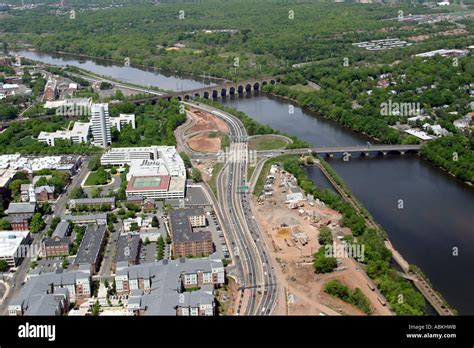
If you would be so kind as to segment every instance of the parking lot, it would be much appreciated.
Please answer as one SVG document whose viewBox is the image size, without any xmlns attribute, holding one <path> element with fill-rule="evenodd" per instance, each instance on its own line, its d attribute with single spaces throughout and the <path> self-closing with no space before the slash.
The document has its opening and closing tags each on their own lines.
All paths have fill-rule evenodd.
<svg viewBox="0 0 474 348">
<path fill-rule="evenodd" d="M 142 263 L 151 263 L 156 261 L 156 250 L 157 246 L 156 242 L 152 242 L 147 245 L 142 245 L 139 257 L 139 262 Z"/>
<path fill-rule="evenodd" d="M 212 233 L 212 238 L 215 245 L 217 255 L 221 258 L 228 258 L 229 256 L 228 246 L 226 244 L 222 229 L 219 223 L 215 213 L 212 209 L 206 209 L 206 215 L 211 233 Z"/>
</svg>

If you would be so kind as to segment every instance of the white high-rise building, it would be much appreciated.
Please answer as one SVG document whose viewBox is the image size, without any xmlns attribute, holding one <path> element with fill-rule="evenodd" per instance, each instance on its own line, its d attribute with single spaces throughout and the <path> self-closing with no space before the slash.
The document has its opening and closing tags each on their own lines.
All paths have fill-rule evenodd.
<svg viewBox="0 0 474 348">
<path fill-rule="evenodd" d="M 91 125 L 93 140 L 93 144 L 97 146 L 103 147 L 107 147 L 111 142 L 111 122 L 109 114 L 108 103 L 101 103 L 99 104 L 92 104 L 91 109 Z"/>
</svg>

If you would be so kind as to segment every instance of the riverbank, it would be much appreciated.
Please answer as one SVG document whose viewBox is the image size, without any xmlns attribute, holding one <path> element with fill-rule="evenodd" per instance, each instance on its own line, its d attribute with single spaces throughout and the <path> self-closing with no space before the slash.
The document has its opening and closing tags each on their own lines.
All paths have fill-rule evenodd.
<svg viewBox="0 0 474 348">
<path fill-rule="evenodd" d="M 299 202 L 297 210 L 287 203 L 288 188 L 286 184 L 291 175 L 280 166 L 273 168 L 272 196 L 262 199 L 252 196 L 252 210 L 256 220 L 262 228 L 262 234 L 268 247 L 268 255 L 274 260 L 275 270 L 279 283 L 285 284 L 287 292 L 287 306 L 289 315 L 317 315 L 321 313 L 328 315 L 374 315 L 389 316 L 395 314 L 388 306 L 384 305 L 387 301 L 383 295 L 377 290 L 376 286 L 366 274 L 364 267 L 358 264 L 356 260 L 346 255 L 337 255 L 337 269 L 332 272 L 315 272 L 314 255 L 323 245 L 321 233 L 330 230 L 337 248 L 343 248 L 342 240 L 350 237 L 351 231 L 347 228 L 341 226 L 341 214 L 319 201 L 310 202 L 304 201 Z M 370 303 L 363 311 L 349 304 L 329 296 L 324 291 L 326 284 L 334 280 L 339 281 L 352 289 L 357 289 Z M 292 187 L 292 191 L 298 188 Z"/>
<path fill-rule="evenodd" d="M 211 76 L 203 75 L 192 75 L 184 71 L 171 70 L 167 70 L 162 68 L 140 64 L 133 64 L 129 62 L 128 65 L 125 65 L 125 59 L 122 61 L 110 58 L 97 57 L 83 54 L 75 53 L 60 51 L 44 51 L 29 47 L 19 47 L 15 46 L 8 49 L 14 51 L 21 50 L 25 50 L 34 52 L 39 53 L 65 55 L 73 56 L 81 58 L 85 58 L 94 60 L 107 62 L 121 64 L 127 66 L 144 69 L 151 72 L 161 72 L 165 74 L 182 74 L 184 78 L 188 78 L 199 77 L 205 79 L 225 82 L 229 80 L 223 78 Z"/>
</svg>

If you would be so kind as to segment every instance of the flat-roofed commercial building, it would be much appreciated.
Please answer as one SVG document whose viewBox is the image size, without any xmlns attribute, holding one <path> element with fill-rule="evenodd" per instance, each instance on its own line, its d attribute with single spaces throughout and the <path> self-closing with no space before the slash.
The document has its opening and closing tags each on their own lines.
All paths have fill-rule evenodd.
<svg viewBox="0 0 474 348">
<path fill-rule="evenodd" d="M 20 264 L 24 257 L 30 257 L 30 255 L 27 255 L 27 247 L 31 239 L 29 231 L 0 231 L 0 260 L 5 260 L 9 267 L 15 267 Z"/>
<path fill-rule="evenodd" d="M 90 114 L 90 110 L 92 103 L 92 98 L 68 98 L 62 100 L 52 101 L 48 101 L 42 106 L 46 109 L 53 109 L 60 108 L 60 112 L 57 113 L 66 116 L 81 116 Z"/>
<path fill-rule="evenodd" d="M 58 130 L 54 132 L 46 132 L 42 131 L 38 136 L 38 141 L 43 142 L 51 146 L 55 146 L 55 142 L 57 139 L 70 141 L 77 144 L 84 143 L 89 143 L 90 123 L 75 122 L 73 128 L 70 130 Z"/>
<path fill-rule="evenodd" d="M 123 165 L 127 164 L 130 166 L 127 175 L 127 179 L 129 182 L 126 192 L 127 197 L 138 195 L 146 198 L 155 199 L 161 199 L 184 198 L 186 185 L 186 169 L 182 159 L 173 146 L 150 146 L 152 147 L 130 148 L 114 148 L 107 151 L 101 158 L 102 165 Z"/>
<path fill-rule="evenodd" d="M 135 118 L 135 114 L 119 114 L 119 116 L 117 117 L 112 117 L 111 120 L 112 127 L 115 127 L 120 132 L 123 126 L 128 125 L 130 125 L 134 130 L 136 127 Z"/>
<path fill-rule="evenodd" d="M 139 161 L 134 164 L 139 170 L 145 170 L 145 167 L 158 164 L 162 164 L 170 176 L 181 176 L 186 174 L 184 163 L 179 154 L 174 146 L 151 146 L 149 147 L 112 148 L 102 155 L 101 160 L 101 165 L 119 165 L 121 166 L 127 164 L 132 166 L 132 161 L 137 160 L 150 160 L 150 162 L 141 162 Z M 155 171 L 161 168 L 155 167 Z M 159 163 L 153 163 L 153 161 L 157 161 Z"/>
<path fill-rule="evenodd" d="M 126 191 L 126 196 L 131 196 L 140 195 L 147 198 L 154 199 L 161 199 L 184 198 L 185 194 L 185 189 L 186 179 L 183 177 L 173 177 L 164 175 L 162 176 L 142 176 L 132 177 L 128 184 Z"/>
</svg>

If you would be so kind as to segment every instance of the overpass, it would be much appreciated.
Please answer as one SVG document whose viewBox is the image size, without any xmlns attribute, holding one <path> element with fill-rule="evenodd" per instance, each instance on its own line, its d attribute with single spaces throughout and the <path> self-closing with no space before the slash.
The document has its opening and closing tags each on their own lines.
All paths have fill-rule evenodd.
<svg viewBox="0 0 474 348">
<path fill-rule="evenodd" d="M 163 99 L 171 100 L 173 98 L 180 100 L 189 100 L 198 97 L 202 97 L 207 99 L 224 97 L 230 95 L 240 94 L 246 92 L 257 91 L 261 89 L 261 87 L 267 84 L 274 84 L 277 82 L 277 78 L 273 76 L 268 76 L 260 78 L 234 82 L 230 81 L 214 86 L 207 86 L 191 90 L 167 93 L 163 93 L 146 98 L 133 100 L 131 101 L 137 105 L 147 102 Z"/>
</svg>

